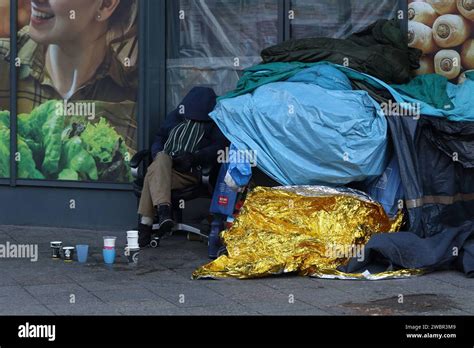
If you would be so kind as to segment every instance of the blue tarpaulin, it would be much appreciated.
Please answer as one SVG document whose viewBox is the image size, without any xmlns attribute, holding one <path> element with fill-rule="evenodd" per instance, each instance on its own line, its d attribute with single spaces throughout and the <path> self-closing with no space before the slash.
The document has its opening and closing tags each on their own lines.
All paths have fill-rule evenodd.
<svg viewBox="0 0 474 348">
<path fill-rule="evenodd" d="M 292 77 L 290 82 L 274 82 L 259 87 L 251 93 L 233 98 L 220 100 L 214 111 L 210 115 L 230 141 L 240 150 L 256 151 L 257 155 L 257 166 L 269 176 L 283 185 L 329 184 L 340 185 L 382 175 L 386 167 L 387 122 L 379 105 L 364 91 L 352 91 L 349 80 L 334 66 L 326 64 L 317 64 Z"/>
</svg>

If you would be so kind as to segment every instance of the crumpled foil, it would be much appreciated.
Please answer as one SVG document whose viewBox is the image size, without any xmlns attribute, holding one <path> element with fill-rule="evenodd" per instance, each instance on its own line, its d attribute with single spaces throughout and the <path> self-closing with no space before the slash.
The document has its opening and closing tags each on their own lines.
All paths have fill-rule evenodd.
<svg viewBox="0 0 474 348">
<path fill-rule="evenodd" d="M 372 280 L 392 278 L 400 278 L 420 274 L 421 270 L 403 270 L 386 272 L 374 275 L 366 273 L 362 274 L 345 274 L 336 269 L 345 264 L 353 257 L 363 257 L 363 247 L 374 234 L 400 231 L 403 218 L 401 213 L 393 220 L 389 219 L 382 206 L 363 193 L 349 189 L 337 189 L 321 186 L 299 186 L 271 188 L 256 187 L 248 196 L 240 214 L 231 228 L 222 232 L 221 236 L 227 249 L 227 254 L 196 270 L 193 274 L 193 279 L 214 278 L 255 278 L 296 272 L 302 276 L 341 279 L 368 279 Z"/>
</svg>

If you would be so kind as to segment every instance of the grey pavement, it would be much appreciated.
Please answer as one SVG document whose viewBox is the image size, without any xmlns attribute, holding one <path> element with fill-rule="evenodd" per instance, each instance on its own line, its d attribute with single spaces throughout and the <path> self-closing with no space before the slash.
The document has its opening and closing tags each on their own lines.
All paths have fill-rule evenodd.
<svg viewBox="0 0 474 348">
<path fill-rule="evenodd" d="M 95 231 L 34 227 L 0 226 L 0 243 L 37 244 L 39 249 L 39 258 L 37 262 L 24 259 L 0 258 L 0 315 L 193 315 L 197 316 L 216 315 L 416 315 L 474 315 L 474 281 L 457 272 L 441 272 L 402 280 L 360 281 L 325 280 L 299 277 L 295 275 L 249 280 L 191 280 L 192 271 L 208 262 L 206 244 L 187 241 L 184 235 L 176 235 L 163 240 L 160 248 L 141 250 L 139 266 L 130 266 L 122 252 L 118 252 L 117 263 L 111 267 L 104 265 L 101 254 L 103 235 L 114 235 L 118 237 L 117 251 L 123 251 L 126 242 L 125 231 Z M 49 241 L 62 240 L 64 245 L 89 244 L 91 248 L 88 263 L 83 265 L 76 262 L 70 264 L 50 258 Z"/>
</svg>

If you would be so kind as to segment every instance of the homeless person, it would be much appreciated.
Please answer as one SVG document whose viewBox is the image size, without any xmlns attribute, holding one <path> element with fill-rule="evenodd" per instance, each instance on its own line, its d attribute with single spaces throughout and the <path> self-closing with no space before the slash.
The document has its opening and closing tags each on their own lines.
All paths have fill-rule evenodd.
<svg viewBox="0 0 474 348">
<path fill-rule="evenodd" d="M 152 235 L 152 227 L 155 221 L 159 224 L 158 236 L 162 236 L 171 231 L 174 225 L 172 217 L 171 196 L 171 191 L 182 189 L 197 184 L 200 179 L 197 167 L 211 164 L 217 160 L 219 150 L 224 150 L 229 143 L 214 122 L 208 116 L 213 110 L 216 104 L 216 95 L 211 88 L 195 87 L 187 95 L 177 109 L 171 112 L 167 117 L 155 138 L 152 148 L 153 163 L 149 167 L 145 178 L 138 212 L 141 216 L 141 222 L 138 227 L 140 248 L 146 246 L 150 243 Z"/>
</svg>

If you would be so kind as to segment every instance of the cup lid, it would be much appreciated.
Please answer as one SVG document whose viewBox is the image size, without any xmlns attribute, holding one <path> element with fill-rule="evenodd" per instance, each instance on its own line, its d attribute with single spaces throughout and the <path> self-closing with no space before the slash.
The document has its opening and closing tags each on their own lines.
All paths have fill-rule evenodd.
<svg viewBox="0 0 474 348">
<path fill-rule="evenodd" d="M 71 250 L 75 249 L 75 247 L 71 247 L 70 246 L 66 247 L 63 247 L 63 249 L 67 250 Z"/>
</svg>

